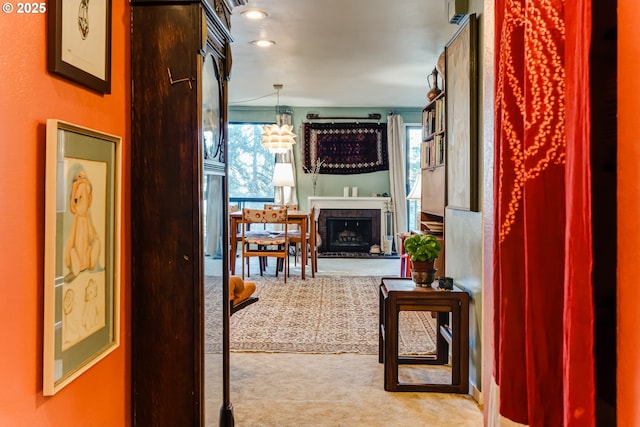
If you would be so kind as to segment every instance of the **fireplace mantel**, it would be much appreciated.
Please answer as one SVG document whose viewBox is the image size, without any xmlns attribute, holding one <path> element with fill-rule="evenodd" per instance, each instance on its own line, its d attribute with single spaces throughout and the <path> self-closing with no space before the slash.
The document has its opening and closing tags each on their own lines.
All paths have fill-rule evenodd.
<svg viewBox="0 0 640 427">
<path fill-rule="evenodd" d="M 380 209 L 381 213 L 386 212 L 391 201 L 391 197 L 329 197 L 309 196 L 308 201 L 309 210 L 313 207 L 321 209 Z"/>
<path fill-rule="evenodd" d="M 389 210 L 391 199 L 390 197 L 330 197 L 324 196 L 320 197 L 314 196 L 309 196 L 308 201 L 309 211 L 314 207 L 321 210 L 336 210 L 343 209 L 347 210 L 360 209 L 376 209 L 380 211 L 380 242 L 376 242 L 384 249 L 382 240 L 386 234 L 387 226 L 386 222 L 388 216 L 384 214 Z"/>
</svg>

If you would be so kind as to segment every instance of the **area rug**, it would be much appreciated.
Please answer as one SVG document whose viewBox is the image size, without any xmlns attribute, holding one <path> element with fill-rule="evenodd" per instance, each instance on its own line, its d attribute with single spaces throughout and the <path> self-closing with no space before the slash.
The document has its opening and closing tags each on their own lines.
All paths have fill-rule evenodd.
<svg viewBox="0 0 640 427">
<path fill-rule="evenodd" d="M 303 280 L 291 276 L 284 285 L 282 278 L 256 276 L 256 294 L 259 301 L 233 314 L 230 320 L 230 351 L 316 353 L 349 353 L 378 354 L 379 300 L 379 278 L 368 276 L 329 276 Z M 399 350 L 401 354 L 431 354 L 435 353 L 436 325 L 429 312 L 401 312 L 399 340 Z M 206 279 L 205 286 L 205 349 L 208 354 L 220 351 L 221 345 L 216 339 L 215 328 L 219 328 L 211 314 L 220 303 L 221 293 L 216 281 Z"/>
</svg>

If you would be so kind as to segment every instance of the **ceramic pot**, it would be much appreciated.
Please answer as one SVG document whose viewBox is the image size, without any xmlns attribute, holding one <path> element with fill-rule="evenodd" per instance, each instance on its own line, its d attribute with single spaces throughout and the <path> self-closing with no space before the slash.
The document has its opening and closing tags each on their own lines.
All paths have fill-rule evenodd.
<svg viewBox="0 0 640 427">
<path fill-rule="evenodd" d="M 431 287 L 432 282 L 434 281 L 437 270 L 434 266 L 434 261 L 411 261 L 411 273 L 413 281 L 419 286 L 426 287 Z"/>
</svg>

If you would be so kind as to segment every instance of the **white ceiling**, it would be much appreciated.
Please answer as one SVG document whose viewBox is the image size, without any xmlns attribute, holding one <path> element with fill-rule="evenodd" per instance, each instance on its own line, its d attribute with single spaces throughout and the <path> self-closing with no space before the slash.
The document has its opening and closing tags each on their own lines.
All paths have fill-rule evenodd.
<svg viewBox="0 0 640 427">
<path fill-rule="evenodd" d="M 279 83 L 285 85 L 280 92 L 280 105 L 319 107 L 422 107 L 426 102 L 426 94 L 429 89 L 427 80 L 446 44 L 458 28 L 456 24 L 449 24 L 446 17 L 445 0 L 248 0 L 247 5 L 233 9 L 231 23 L 233 64 L 229 92 L 229 105 L 276 106 L 274 84 Z M 270 15 L 262 21 L 250 21 L 239 14 L 246 8 L 264 9 Z M 275 45 L 268 48 L 260 48 L 248 43 L 257 38 L 266 38 L 276 41 Z"/>
</svg>

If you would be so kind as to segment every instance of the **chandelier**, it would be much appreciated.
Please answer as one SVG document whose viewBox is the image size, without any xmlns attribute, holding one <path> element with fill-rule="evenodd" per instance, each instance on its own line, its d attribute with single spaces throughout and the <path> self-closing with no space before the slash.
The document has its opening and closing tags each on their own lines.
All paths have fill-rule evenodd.
<svg viewBox="0 0 640 427">
<path fill-rule="evenodd" d="M 295 142 L 294 138 L 297 136 L 293 133 L 293 126 L 285 124 L 281 124 L 281 119 L 279 101 L 279 92 L 283 86 L 282 84 L 273 84 L 275 90 L 276 88 L 277 100 L 277 110 L 276 108 L 277 117 L 276 124 L 268 125 L 263 126 L 263 132 L 261 135 L 261 143 L 264 148 L 269 150 L 272 153 L 285 153 L 292 149 Z"/>
</svg>

